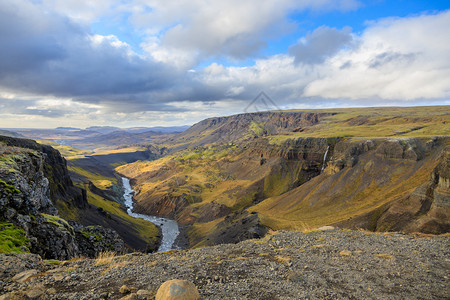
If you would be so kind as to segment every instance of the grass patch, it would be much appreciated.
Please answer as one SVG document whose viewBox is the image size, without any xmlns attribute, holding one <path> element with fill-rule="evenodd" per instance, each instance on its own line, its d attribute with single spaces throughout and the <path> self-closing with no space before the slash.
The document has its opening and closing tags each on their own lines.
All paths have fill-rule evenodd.
<svg viewBox="0 0 450 300">
<path fill-rule="evenodd" d="M 18 194 L 22 192 L 14 186 L 6 183 L 6 182 L 0 179 L 0 188 L 4 190 L 7 194 L 11 195 L 12 194 Z"/>
<path fill-rule="evenodd" d="M 44 218 L 45 217 L 47 223 L 50 223 L 55 225 L 61 229 L 61 230 L 68 231 L 73 234 L 73 227 L 69 225 L 67 221 L 57 216 L 50 215 L 48 214 L 43 213 L 41 214 Z"/>
<path fill-rule="evenodd" d="M 103 237 L 102 235 L 93 233 L 88 231 L 80 231 L 81 234 L 88 239 L 89 239 L 94 236 L 95 240 L 100 241 L 104 238 Z"/>
<path fill-rule="evenodd" d="M 101 189 L 107 190 L 108 189 L 118 184 L 118 182 L 117 178 L 113 177 L 107 177 L 96 173 L 90 172 L 84 169 L 69 164 L 68 166 L 68 170 L 78 174 L 84 177 L 89 180 L 96 186 Z"/>
<path fill-rule="evenodd" d="M 387 260 L 391 260 L 395 258 L 391 255 L 387 254 L 376 254 L 375 256 L 379 258 Z"/>
<path fill-rule="evenodd" d="M 25 251 L 20 247 L 27 247 L 29 242 L 25 235 L 25 232 L 20 228 L 15 226 L 10 222 L 0 222 L 0 253 L 5 253 L 17 252 L 19 253 L 28 252 L 30 251 Z"/>
<path fill-rule="evenodd" d="M 111 264 L 113 260 L 116 256 L 116 253 L 113 251 L 104 251 L 100 252 L 95 260 L 95 265 L 104 265 Z"/>
</svg>

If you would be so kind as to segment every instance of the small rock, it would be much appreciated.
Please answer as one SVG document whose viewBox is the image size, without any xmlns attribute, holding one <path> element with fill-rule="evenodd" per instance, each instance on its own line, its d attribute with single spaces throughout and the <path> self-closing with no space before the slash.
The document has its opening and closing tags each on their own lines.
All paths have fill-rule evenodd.
<svg viewBox="0 0 450 300">
<path fill-rule="evenodd" d="M 37 299 L 44 294 L 44 289 L 41 287 L 35 287 L 25 292 L 26 296 L 30 299 Z"/>
<path fill-rule="evenodd" d="M 132 293 L 130 294 L 125 296 L 119 299 L 122 300 L 138 300 L 139 298 L 137 294 L 136 293 Z"/>
<path fill-rule="evenodd" d="M 54 280 L 57 281 L 62 281 L 64 278 L 65 277 L 61 274 L 54 274 L 53 277 Z"/>
<path fill-rule="evenodd" d="M 326 231 L 333 230 L 336 228 L 332 226 L 323 226 L 317 229 L 321 231 Z"/>
<path fill-rule="evenodd" d="M 170 280 L 163 283 L 158 290 L 154 300 L 197 300 L 201 298 L 196 287 L 193 283 L 185 280 L 173 279 L 175 280 Z"/>
<path fill-rule="evenodd" d="M 287 281 L 295 283 L 303 282 L 302 274 L 294 271 L 290 271 L 287 277 Z"/>
<path fill-rule="evenodd" d="M 119 293 L 124 294 L 126 294 L 130 292 L 130 290 L 128 286 L 126 285 L 122 285 L 119 290 Z"/>
<path fill-rule="evenodd" d="M 16 275 L 12 278 L 12 280 L 20 283 L 24 283 L 26 281 L 31 277 L 37 274 L 38 274 L 39 271 L 35 269 L 31 269 L 31 270 L 24 271 Z"/>
<path fill-rule="evenodd" d="M 339 254 L 342 256 L 350 256 L 351 255 L 351 251 L 345 250 L 341 251 Z"/>
<path fill-rule="evenodd" d="M 150 296 L 152 295 L 151 291 L 140 289 L 142 290 L 138 290 L 136 293 L 137 295 L 142 296 Z"/>
</svg>

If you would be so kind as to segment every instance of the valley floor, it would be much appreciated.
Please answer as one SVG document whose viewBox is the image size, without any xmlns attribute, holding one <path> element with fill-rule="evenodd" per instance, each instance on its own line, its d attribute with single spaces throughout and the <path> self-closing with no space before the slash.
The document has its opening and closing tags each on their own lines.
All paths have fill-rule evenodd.
<svg viewBox="0 0 450 300">
<path fill-rule="evenodd" d="M 405 235 L 398 233 L 374 233 L 334 229 L 307 233 L 291 232 L 279 232 L 267 235 L 263 240 L 249 240 L 236 244 L 219 245 L 200 249 L 151 254 L 137 253 L 106 258 L 102 260 L 86 259 L 68 261 L 60 264 L 36 263 L 25 266 L 15 258 L 15 264 L 8 263 L 8 255 L 0 255 L 0 286 L 1 299 L 28 299 L 25 295 L 46 299 L 121 299 L 153 299 L 157 289 L 164 281 L 176 278 L 192 281 L 197 287 L 203 299 L 448 299 L 450 295 L 448 286 L 450 269 L 450 240 L 448 236 L 431 236 Z M 37 274 L 25 280 L 11 276 L 28 268 L 35 268 Z"/>
</svg>

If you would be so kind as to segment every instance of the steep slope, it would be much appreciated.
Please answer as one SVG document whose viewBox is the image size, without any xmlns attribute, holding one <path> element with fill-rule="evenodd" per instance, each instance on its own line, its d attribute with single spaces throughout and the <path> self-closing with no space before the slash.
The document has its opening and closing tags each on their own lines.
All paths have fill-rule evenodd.
<svg viewBox="0 0 450 300">
<path fill-rule="evenodd" d="M 262 112 L 258 113 L 252 113 L 235 115 L 227 117 L 219 117 L 207 119 L 195 124 L 187 130 L 180 134 L 169 140 L 169 144 L 174 144 L 177 150 L 188 147 L 193 148 L 197 146 L 202 146 L 210 144 L 225 143 L 233 142 L 245 139 L 263 136 L 283 134 L 301 131 L 303 127 L 309 127 L 320 123 L 323 118 L 332 115 L 332 113 L 298 112 Z"/>
<path fill-rule="evenodd" d="M 331 158 L 323 173 L 304 184 L 280 196 L 267 199 L 250 209 L 263 214 L 263 223 L 273 228 L 301 228 L 315 227 L 340 222 L 341 226 L 359 227 L 379 231 L 395 231 L 439 233 L 450 231 L 449 204 L 448 172 L 443 163 L 449 159 L 450 138 L 412 138 L 403 139 L 350 140 L 338 143 L 330 154 Z"/>
<path fill-rule="evenodd" d="M 83 209 L 88 205 L 85 191 L 74 186 L 68 174 L 65 161 L 56 150 L 48 146 L 40 145 L 33 141 L 0 136 L 0 232 L 2 237 L 0 248 L 4 252 L 15 251 L 36 253 L 46 258 L 65 259 L 83 255 L 92 257 L 103 251 L 110 250 L 122 252 L 124 248 L 123 242 L 115 232 L 98 226 L 86 227 L 76 223 L 69 223 L 58 215 L 57 204 L 68 207 Z M 15 232 L 14 236 L 7 237 L 7 233 Z"/>
</svg>

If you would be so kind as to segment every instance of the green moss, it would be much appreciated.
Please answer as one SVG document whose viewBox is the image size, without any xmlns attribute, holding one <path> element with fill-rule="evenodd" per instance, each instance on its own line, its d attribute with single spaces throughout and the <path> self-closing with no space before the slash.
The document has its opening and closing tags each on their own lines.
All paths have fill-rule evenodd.
<svg viewBox="0 0 450 300">
<path fill-rule="evenodd" d="M 22 192 L 14 186 L 12 185 L 7 184 L 6 182 L 0 179 L 0 187 L 8 193 L 6 194 L 18 194 Z"/>
<path fill-rule="evenodd" d="M 255 134 L 257 136 L 262 136 L 264 133 L 264 122 L 252 122 L 249 127 L 249 130 Z"/>
<path fill-rule="evenodd" d="M 73 227 L 68 224 L 67 221 L 59 217 L 43 213 L 42 216 L 44 216 L 46 218 L 46 222 L 49 223 L 53 224 L 57 226 L 61 229 L 67 231 L 68 231 L 71 233 L 73 233 Z"/>
<path fill-rule="evenodd" d="M 48 259 L 50 260 L 45 260 L 43 261 L 47 264 L 54 265 L 60 265 L 64 262 L 58 260 L 52 259 Z"/>
<path fill-rule="evenodd" d="M 21 253 L 24 252 L 29 252 L 24 250 L 20 247 L 27 247 L 29 242 L 25 235 L 24 231 L 20 228 L 15 226 L 9 222 L 0 222 L 0 253 L 4 253 L 17 252 Z"/>
<path fill-rule="evenodd" d="M 97 234 L 87 231 L 80 231 L 81 234 L 88 239 L 91 237 L 94 237 L 97 241 L 101 241 L 103 238 L 103 236 L 99 234 Z"/>
</svg>

